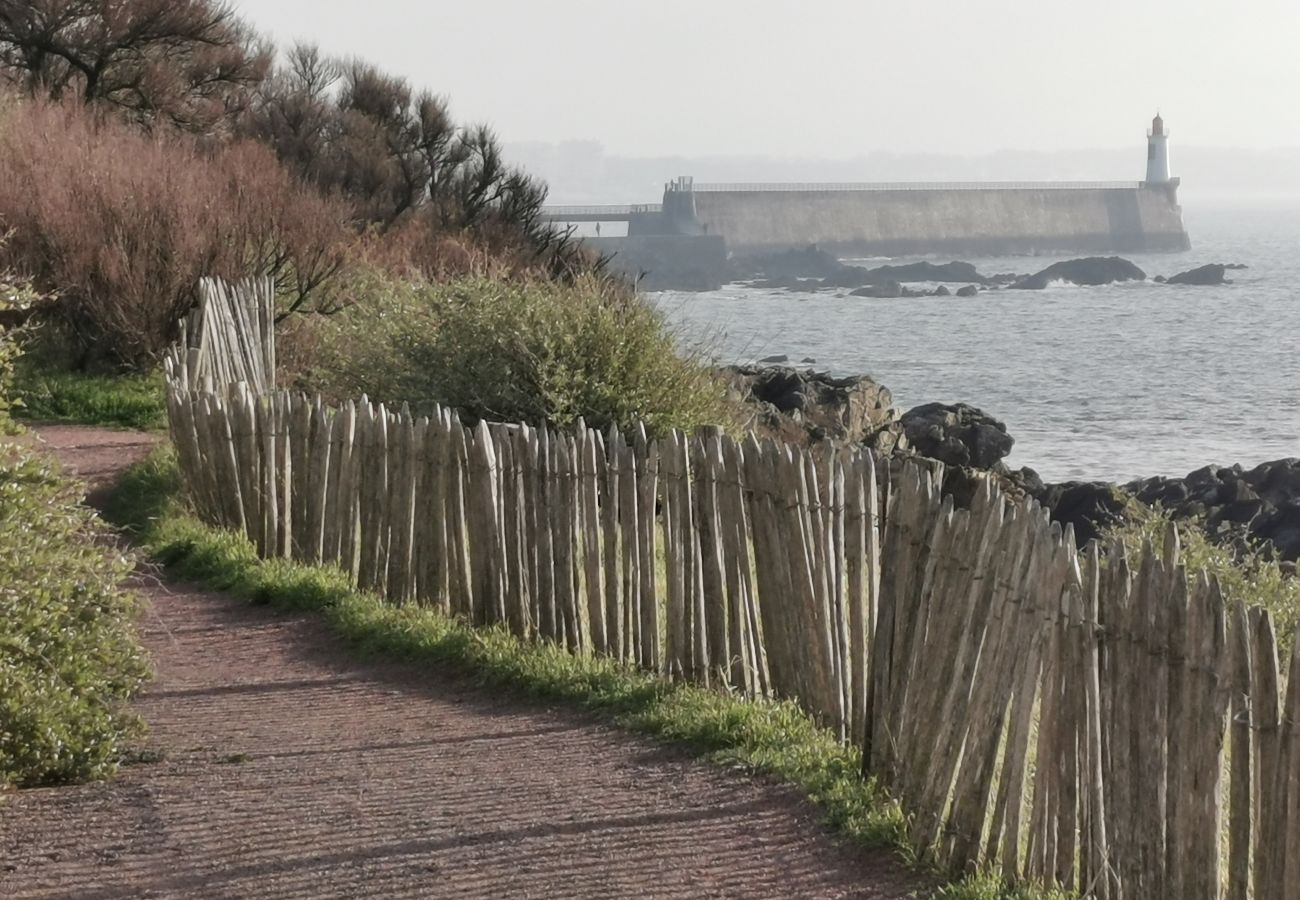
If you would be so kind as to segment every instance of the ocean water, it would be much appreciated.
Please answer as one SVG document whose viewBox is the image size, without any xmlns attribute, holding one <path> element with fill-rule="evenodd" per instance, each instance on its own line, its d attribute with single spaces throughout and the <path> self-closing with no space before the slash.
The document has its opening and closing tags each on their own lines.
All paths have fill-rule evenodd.
<svg viewBox="0 0 1300 900">
<path fill-rule="evenodd" d="M 746 362 L 777 354 L 816 359 L 816 368 L 839 374 L 869 373 L 890 388 L 901 410 L 930 401 L 970 403 L 1003 420 L 1016 443 L 1008 464 L 1033 466 L 1047 480 L 1088 479 L 1123 480 L 1152 475 L 1181 475 L 1207 464 L 1251 464 L 1300 454 L 1300 209 L 1200 208 L 1184 202 L 1184 219 L 1193 247 L 1185 253 L 1129 256 L 1151 276 L 1173 274 L 1208 262 L 1245 263 L 1249 268 L 1228 273 L 1233 284 L 1211 287 L 1173 287 L 1147 282 L 1094 287 L 1052 286 L 1044 291 L 989 291 L 974 298 L 872 299 L 847 296 L 847 291 L 808 293 L 729 286 L 717 292 L 651 294 L 687 344 L 703 345 L 722 362 Z M 967 258 L 984 273 L 1036 271 L 1062 257 Z"/>
</svg>

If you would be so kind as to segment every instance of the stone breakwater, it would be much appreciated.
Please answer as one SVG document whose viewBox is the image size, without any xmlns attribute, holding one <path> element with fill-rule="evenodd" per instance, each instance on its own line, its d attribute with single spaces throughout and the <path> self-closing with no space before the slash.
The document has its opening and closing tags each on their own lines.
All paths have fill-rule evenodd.
<svg viewBox="0 0 1300 900">
<path fill-rule="evenodd" d="M 1153 477 L 1120 484 L 1101 482 L 1045 483 L 1032 468 L 1011 469 L 1004 463 L 1015 442 L 1003 422 L 967 404 L 927 404 L 902 412 L 894 407 L 889 389 L 868 375 L 837 377 L 808 368 L 793 368 L 782 361 L 767 365 L 726 367 L 718 371 L 747 420 L 744 424 L 766 437 L 803 444 L 826 442 L 867 446 L 887 457 L 919 457 L 941 461 L 947 467 L 944 488 L 959 506 L 969 503 L 981 479 L 992 478 L 1013 495 L 1029 495 L 1040 501 L 1060 523 L 1072 525 L 1080 546 L 1144 506 L 1158 506 L 1179 521 L 1197 523 L 1211 539 L 1241 552 L 1256 548 L 1275 551 L 1290 569 L 1300 558 L 1300 458 L 1279 459 L 1247 469 L 1241 466 L 1206 466 L 1180 478 Z"/>
</svg>

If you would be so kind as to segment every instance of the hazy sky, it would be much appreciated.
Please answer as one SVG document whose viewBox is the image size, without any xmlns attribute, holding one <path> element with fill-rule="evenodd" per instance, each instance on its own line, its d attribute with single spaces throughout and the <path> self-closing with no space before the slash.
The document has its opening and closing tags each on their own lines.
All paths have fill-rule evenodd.
<svg viewBox="0 0 1300 900">
<path fill-rule="evenodd" d="M 1153 111 L 1160 106 L 1176 143 L 1264 148 L 1300 146 L 1300 3 L 1295 0 L 1086 0 L 424 0 L 236 0 L 243 16 L 281 42 L 310 39 L 330 53 L 361 56 L 449 97 L 460 120 L 491 122 L 505 141 L 594 139 L 621 155 L 759 154 L 841 158 L 877 150 L 979 153 L 1005 148 L 1036 150 L 1141 145 Z"/>
</svg>

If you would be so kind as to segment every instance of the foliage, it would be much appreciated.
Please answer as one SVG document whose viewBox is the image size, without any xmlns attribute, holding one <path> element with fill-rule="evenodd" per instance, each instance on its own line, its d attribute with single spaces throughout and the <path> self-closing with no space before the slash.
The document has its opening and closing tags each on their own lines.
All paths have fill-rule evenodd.
<svg viewBox="0 0 1300 900">
<path fill-rule="evenodd" d="M 287 52 L 284 64 L 254 92 L 249 111 L 239 120 L 241 130 L 272 147 L 283 164 L 311 184 L 347 199 L 359 221 L 387 230 L 400 223 L 431 235 L 471 235 L 472 242 L 497 254 L 515 256 L 519 268 L 538 268 L 550 274 L 568 277 L 587 268 L 587 260 L 569 232 L 555 230 L 539 216 L 547 192 L 544 184 L 505 163 L 498 139 L 487 125 L 459 126 L 453 120 L 447 99 L 428 90 L 416 91 L 404 80 L 363 61 L 327 59 L 314 45 L 297 44 Z"/>
<path fill-rule="evenodd" d="M 12 414 L 19 402 L 14 399 L 14 384 L 20 352 L 19 337 L 22 329 L 16 324 L 39 297 L 27 281 L 0 271 L 0 317 L 9 316 L 11 320 L 7 322 L 0 322 L 0 434 L 8 433 L 13 429 Z M 4 241 L 0 240 L 0 252 Z"/>
<path fill-rule="evenodd" d="M 147 126 L 166 124 L 204 133 L 217 129 L 247 103 L 248 90 L 264 78 L 270 61 L 270 50 L 233 13 L 229 4 L 213 0 L 0 0 L 0 79 L 20 86 L 34 95 L 73 99 L 84 104 L 101 104 L 124 112 L 137 122 Z"/>
<path fill-rule="evenodd" d="M 0 445 L 0 784 L 35 785 L 99 777 L 113 770 L 127 740 L 137 731 L 139 724 L 125 703 L 146 675 L 145 660 L 133 630 L 136 601 L 118 586 L 130 568 L 129 561 L 98 539 L 103 529 L 80 503 L 79 489 L 62 478 L 48 462 L 12 444 Z"/>
<path fill-rule="evenodd" d="M 688 684 L 660 679 L 609 659 L 573 655 L 555 645 L 522 643 L 502 629 L 476 630 L 429 607 L 389 605 L 374 595 L 357 593 L 340 570 L 281 560 L 259 560 L 252 544 L 243 535 L 206 526 L 188 514 L 180 502 L 180 477 L 170 450 L 160 450 L 128 472 L 111 501 L 108 515 L 137 532 L 145 548 L 176 574 L 255 602 L 296 610 L 315 610 L 357 654 L 416 662 L 425 672 L 434 667 L 466 675 L 483 685 L 587 710 L 621 727 L 691 751 L 707 761 L 791 785 L 817 805 L 830 829 L 861 847 L 893 847 L 910 860 L 902 811 L 871 782 L 862 780 L 860 750 L 845 746 L 791 703 L 750 700 Z M 1066 895 L 1007 885 L 989 875 L 977 875 L 938 889 L 946 900 L 1063 900 Z"/>
<path fill-rule="evenodd" d="M 567 287 L 552 281 L 467 278 L 444 284 L 376 278 L 359 287 L 366 299 L 315 325 L 315 349 L 300 360 L 299 384 L 341 399 L 363 395 L 392 404 L 407 402 L 415 409 L 436 402 L 457 408 L 472 418 L 569 425 L 582 416 L 591 427 L 628 426 L 639 419 L 653 433 L 727 421 L 722 387 L 701 365 L 680 355 L 661 316 L 630 291 L 591 276 Z"/>
<path fill-rule="evenodd" d="M 0 217 L 12 231 L 0 260 L 30 278 L 38 289 L 58 293 L 48 313 L 71 341 L 76 369 L 95 364 L 148 370 L 175 336 L 176 322 L 192 306 L 199 278 L 209 275 L 238 279 L 254 272 L 273 275 L 285 307 L 305 305 L 342 264 L 347 238 L 345 208 L 301 187 L 264 148 L 251 143 L 220 144 L 206 151 L 181 134 L 144 135 L 127 125 L 72 104 L 12 101 L 0 114 Z"/>
<path fill-rule="evenodd" d="M 14 391 L 22 405 L 21 418 L 49 423 L 53 421 L 154 431 L 165 429 L 167 423 L 164 382 L 161 374 L 104 376 L 46 368 L 25 363 L 19 365 Z"/>
<path fill-rule="evenodd" d="M 1190 573 L 1205 571 L 1217 580 L 1228 603 L 1247 607 L 1261 606 L 1270 612 L 1280 645 L 1288 650 L 1300 621 L 1300 578 L 1285 573 L 1274 552 L 1266 552 L 1263 548 L 1244 554 L 1209 540 L 1199 522 L 1192 520 L 1175 521 L 1166 511 L 1137 504 L 1123 523 L 1112 527 L 1102 536 L 1105 543 L 1119 541 L 1130 555 L 1137 555 L 1145 543 L 1160 548 L 1171 524 L 1176 524 L 1180 541 L 1180 559 Z"/>
</svg>

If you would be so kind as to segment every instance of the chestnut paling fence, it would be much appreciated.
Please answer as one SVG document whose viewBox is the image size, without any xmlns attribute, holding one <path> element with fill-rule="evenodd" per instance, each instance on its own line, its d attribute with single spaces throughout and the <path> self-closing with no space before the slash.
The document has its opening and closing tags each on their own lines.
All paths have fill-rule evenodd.
<svg viewBox="0 0 1300 900">
<path fill-rule="evenodd" d="M 203 519 L 248 533 L 262 555 L 338 565 L 361 587 L 397 603 L 430 604 L 475 624 L 504 626 L 521 639 L 559 643 L 574 653 L 605 655 L 671 678 L 793 700 L 863 750 L 864 770 L 901 802 L 917 851 L 955 873 L 981 866 L 1103 898 L 1285 898 L 1300 886 L 1300 648 L 1283 669 L 1268 612 L 1227 606 L 1214 581 L 1181 565 L 1176 533 L 1135 555 L 1091 544 L 1082 554 L 1034 501 L 1009 498 L 985 483 L 967 511 L 940 494 L 942 470 L 915 462 L 890 465 L 864 450 L 812 451 L 713 432 L 662 436 L 481 423 L 469 428 L 446 408 L 418 418 L 362 399 L 335 409 L 304 395 L 221 381 L 182 348 L 168 358 L 170 432 L 192 501 Z M 213 313 L 203 328 L 236 326 Z"/>
</svg>

